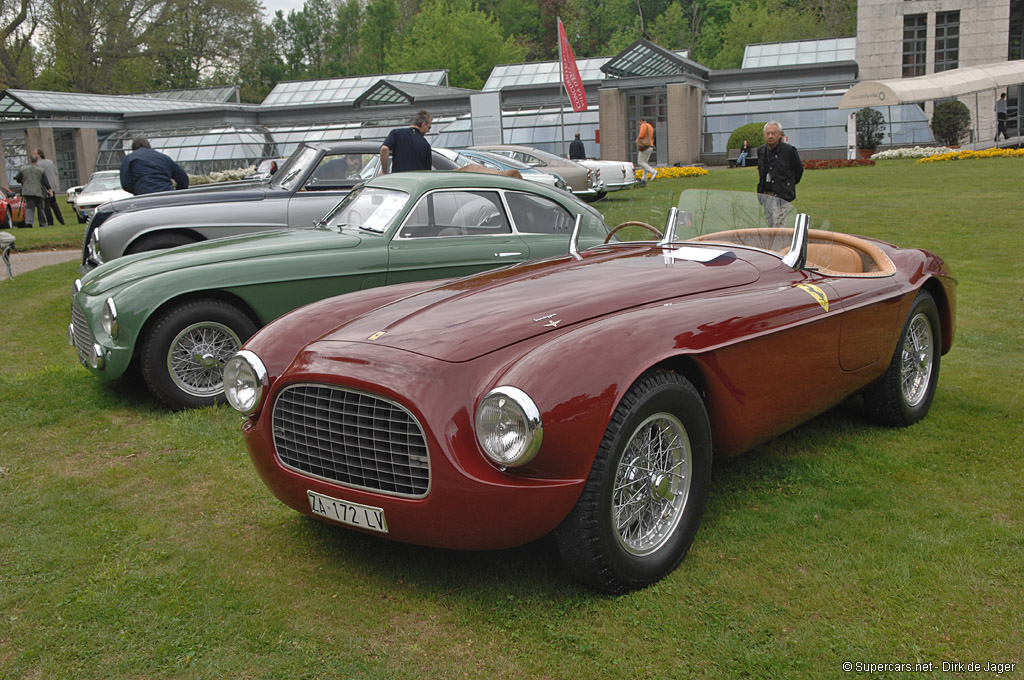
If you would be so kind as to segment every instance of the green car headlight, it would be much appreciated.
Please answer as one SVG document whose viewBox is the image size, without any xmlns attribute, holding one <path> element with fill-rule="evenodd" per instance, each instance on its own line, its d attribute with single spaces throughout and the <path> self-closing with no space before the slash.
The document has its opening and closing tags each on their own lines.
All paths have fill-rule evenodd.
<svg viewBox="0 0 1024 680">
<path fill-rule="evenodd" d="M 118 335 L 118 329 L 117 312 L 116 307 L 112 298 L 107 298 L 103 306 L 101 321 L 104 330 L 110 338 L 116 340 Z"/>
<path fill-rule="evenodd" d="M 264 390 L 267 385 L 267 371 L 264 365 L 257 355 L 247 350 L 241 350 L 228 360 L 223 369 L 223 382 L 226 398 L 231 406 L 245 415 L 250 415 L 258 409 L 261 403 Z"/>
<path fill-rule="evenodd" d="M 508 385 L 494 388 L 481 402 L 476 412 L 476 436 L 481 447 L 489 458 L 502 467 L 521 466 L 531 461 L 540 449 L 543 437 L 543 428 L 539 410 L 530 397 L 520 389 Z"/>
</svg>

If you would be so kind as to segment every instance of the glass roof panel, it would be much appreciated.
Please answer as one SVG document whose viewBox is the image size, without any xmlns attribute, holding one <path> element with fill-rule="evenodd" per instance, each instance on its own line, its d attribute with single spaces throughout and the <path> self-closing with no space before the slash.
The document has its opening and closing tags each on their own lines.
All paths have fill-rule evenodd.
<svg viewBox="0 0 1024 680">
<path fill-rule="evenodd" d="M 432 85 L 445 85 L 447 80 L 446 69 L 381 75 L 359 76 L 311 81 L 295 81 L 279 83 L 263 101 L 262 106 L 277 106 L 288 103 L 320 104 L 333 103 L 351 103 L 371 85 L 384 78 L 394 81 Z M 283 98 L 291 91 L 297 95 L 290 99 Z"/>
<path fill-rule="evenodd" d="M 741 68 L 771 67 L 797 64 L 828 63 L 837 61 L 854 60 L 856 56 L 856 38 L 852 37 L 836 38 L 753 45 L 747 45 Z"/>
</svg>

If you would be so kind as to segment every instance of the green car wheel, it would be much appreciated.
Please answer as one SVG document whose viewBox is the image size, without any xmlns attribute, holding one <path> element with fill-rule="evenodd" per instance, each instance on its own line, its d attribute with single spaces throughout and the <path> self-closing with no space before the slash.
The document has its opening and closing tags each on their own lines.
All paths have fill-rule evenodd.
<svg viewBox="0 0 1024 680">
<path fill-rule="evenodd" d="M 222 300 L 205 299 L 190 301 L 173 307 L 160 314 L 146 333 L 141 346 L 140 359 L 144 379 L 149 389 L 158 399 L 175 409 L 198 407 L 224 402 L 224 391 L 222 373 L 224 364 L 256 330 L 256 324 L 244 311 Z"/>
</svg>

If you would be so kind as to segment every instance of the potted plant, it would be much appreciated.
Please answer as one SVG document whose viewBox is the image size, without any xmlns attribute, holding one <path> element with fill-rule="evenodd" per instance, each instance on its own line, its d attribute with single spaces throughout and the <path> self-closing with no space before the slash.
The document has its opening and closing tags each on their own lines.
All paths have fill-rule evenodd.
<svg viewBox="0 0 1024 680">
<path fill-rule="evenodd" d="M 961 142 L 969 133 L 971 129 L 971 118 L 969 109 L 964 103 L 958 100 L 950 100 L 936 104 L 930 126 L 937 142 L 945 146 L 958 147 Z"/>
<path fill-rule="evenodd" d="M 857 144 L 861 157 L 866 158 L 873 154 L 884 137 L 886 125 L 884 117 L 882 113 L 870 107 L 866 107 L 857 112 L 856 137 Z"/>
</svg>

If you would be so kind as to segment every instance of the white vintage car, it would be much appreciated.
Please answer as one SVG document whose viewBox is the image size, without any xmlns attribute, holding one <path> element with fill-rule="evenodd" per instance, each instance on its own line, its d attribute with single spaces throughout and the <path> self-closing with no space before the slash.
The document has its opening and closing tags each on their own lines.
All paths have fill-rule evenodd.
<svg viewBox="0 0 1024 680">
<path fill-rule="evenodd" d="M 638 181 L 635 176 L 635 167 L 633 163 L 628 161 L 616 161 L 592 159 L 575 160 L 576 162 L 592 170 L 596 170 L 606 192 L 615 191 L 632 188 Z"/>
</svg>

